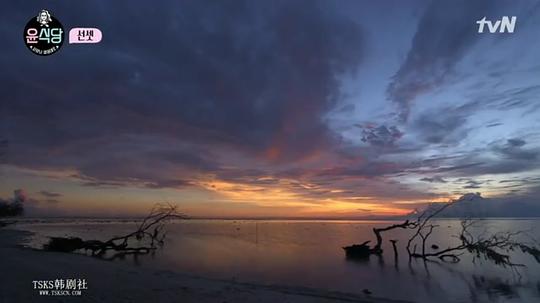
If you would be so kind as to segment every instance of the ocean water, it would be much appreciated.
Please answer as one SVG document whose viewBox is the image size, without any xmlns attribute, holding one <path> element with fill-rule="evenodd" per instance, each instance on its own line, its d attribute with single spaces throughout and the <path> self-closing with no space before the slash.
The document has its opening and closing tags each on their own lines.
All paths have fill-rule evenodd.
<svg viewBox="0 0 540 303">
<path fill-rule="evenodd" d="M 355 293 L 362 293 L 367 288 L 373 296 L 424 302 L 540 302 L 540 265 L 531 257 L 518 252 L 511 252 L 515 262 L 527 265 L 517 270 L 498 267 L 485 260 L 474 259 L 464 254 L 458 264 L 409 260 L 404 247 L 411 230 L 395 230 L 383 234 L 384 241 L 383 245 L 384 253 L 382 257 L 373 256 L 368 260 L 361 261 L 347 259 L 341 247 L 374 239 L 372 228 L 397 223 L 390 221 L 288 221 L 224 220 L 184 220 L 170 223 L 167 227 L 168 233 L 164 247 L 152 255 L 124 257 L 117 262 L 128 262 L 134 265 L 193 274 L 206 277 L 252 283 L 309 287 Z M 78 236 L 84 239 L 98 239 L 102 240 L 134 230 L 136 223 L 131 221 L 71 220 L 44 220 L 24 222 L 17 227 L 37 233 L 28 242 L 29 246 L 40 248 L 50 236 Z M 520 230 L 525 231 L 522 240 L 530 241 L 532 237 L 540 238 L 540 220 L 489 219 L 478 222 L 473 232 L 478 234 Z M 459 233 L 460 222 L 456 220 L 437 220 L 438 226 L 427 245 L 436 244 L 442 249 L 459 240 L 452 236 Z M 399 256 L 396 261 L 389 239 L 397 239 Z"/>
</svg>

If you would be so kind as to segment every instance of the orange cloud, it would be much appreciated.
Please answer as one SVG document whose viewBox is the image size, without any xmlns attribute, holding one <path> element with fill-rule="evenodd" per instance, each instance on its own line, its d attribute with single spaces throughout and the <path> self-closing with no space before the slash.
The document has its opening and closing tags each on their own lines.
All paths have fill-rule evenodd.
<svg viewBox="0 0 540 303">
<path fill-rule="evenodd" d="M 402 215 L 410 212 L 410 209 L 402 207 L 389 203 L 381 203 L 375 197 L 347 196 L 345 190 L 337 189 L 324 190 L 332 194 L 342 194 L 344 195 L 331 198 L 304 195 L 294 190 L 293 185 L 297 185 L 306 190 L 315 190 L 319 189 L 317 185 L 286 179 L 279 179 L 275 185 L 256 185 L 244 183 L 236 183 L 217 180 L 202 181 L 198 185 L 232 202 L 244 203 L 248 203 L 263 207 L 269 207 L 294 208 L 297 215 L 334 215 L 347 214 L 366 215 L 368 210 L 370 215 Z"/>
</svg>

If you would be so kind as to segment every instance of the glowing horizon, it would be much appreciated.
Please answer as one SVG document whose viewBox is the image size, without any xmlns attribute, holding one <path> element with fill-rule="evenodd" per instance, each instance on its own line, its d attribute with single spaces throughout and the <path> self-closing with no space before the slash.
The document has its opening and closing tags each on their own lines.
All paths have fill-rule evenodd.
<svg viewBox="0 0 540 303">
<path fill-rule="evenodd" d="M 38 215 L 115 215 L 144 214 L 155 202 L 174 202 L 189 215 L 205 217 L 362 217 L 403 215 L 430 202 L 443 202 L 475 191 L 495 201 L 536 201 L 540 190 L 540 127 L 538 99 L 540 92 L 540 42 L 529 4 L 476 5 L 472 3 L 412 2 L 390 11 L 385 3 L 348 1 L 336 5 L 331 1 L 308 5 L 293 0 L 275 4 L 249 2 L 240 4 L 215 3 L 215 10 L 201 2 L 171 3 L 148 19 L 139 3 L 132 4 L 129 15 L 120 3 L 107 3 L 107 15 L 97 6 L 80 2 L 76 13 L 67 3 L 48 8 L 61 20 L 85 20 L 103 29 L 103 42 L 91 45 L 67 45 L 58 53 L 45 58 L 19 50 L 20 42 L 6 45 L 1 80 L 5 88 L 0 113 L 0 200 L 10 200 L 15 189 L 24 189 L 28 196 L 28 213 Z M 477 16 L 497 16 L 501 14 L 518 16 L 516 30 L 512 35 L 479 34 L 476 29 Z M 8 20 L 5 28 L 20 28 L 16 20 L 26 20 L 30 8 Z M 139 26 L 125 29 L 135 15 Z"/>
</svg>

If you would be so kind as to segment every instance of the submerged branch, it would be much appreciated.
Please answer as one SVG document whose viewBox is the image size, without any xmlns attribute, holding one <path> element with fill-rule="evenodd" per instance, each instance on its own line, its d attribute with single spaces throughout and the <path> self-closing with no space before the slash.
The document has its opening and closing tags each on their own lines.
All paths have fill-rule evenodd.
<svg viewBox="0 0 540 303">
<path fill-rule="evenodd" d="M 398 228 L 403 228 L 401 229 L 409 228 L 413 228 L 416 226 L 416 222 L 411 222 L 408 220 L 400 224 L 396 224 L 382 228 L 373 228 L 374 233 L 377 241 L 374 247 L 370 248 L 367 244 L 371 241 L 365 241 L 364 243 L 343 247 L 348 257 L 363 258 L 367 258 L 372 254 L 381 255 L 383 252 L 382 247 L 382 237 L 381 233 Z"/>
<path fill-rule="evenodd" d="M 6 221 L 4 220 L 0 221 L 0 228 L 5 227 L 9 225 L 11 225 L 17 223 L 17 221 L 16 220 L 8 221 Z"/>
<path fill-rule="evenodd" d="M 156 204 L 148 215 L 144 218 L 135 231 L 123 236 L 114 237 L 106 241 L 94 240 L 85 240 L 75 237 L 52 237 L 47 244 L 44 245 L 44 249 L 51 251 L 72 252 L 78 250 L 90 250 L 92 255 L 98 257 L 102 257 L 109 251 L 113 251 L 119 254 L 125 255 L 130 254 L 147 254 L 164 244 L 166 233 L 163 228 L 167 222 L 172 219 L 184 219 L 186 216 L 178 212 L 176 206 L 169 204 L 164 205 L 160 204 Z M 130 245 L 131 240 L 136 240 L 139 244 L 145 241 L 145 245 Z"/>
<path fill-rule="evenodd" d="M 470 230 L 476 221 L 465 219 L 461 223 L 461 231 L 457 238 L 462 242 L 456 245 L 442 250 L 431 252 L 426 252 L 425 247 L 427 240 L 437 226 L 425 223 L 419 225 L 418 229 L 414 235 L 409 240 L 408 247 L 413 242 L 415 237 L 419 236 L 422 240 L 422 252 L 417 254 L 416 250 L 408 254 L 412 258 L 420 258 L 426 260 L 430 258 L 436 258 L 446 262 L 456 263 L 460 261 L 460 256 L 467 252 L 473 255 L 474 259 L 481 259 L 489 261 L 499 266 L 512 268 L 524 266 L 523 264 L 514 263 L 511 259 L 510 252 L 519 249 L 524 253 L 531 255 L 540 263 L 540 252 L 537 248 L 518 241 L 517 242 L 516 237 L 521 235 L 523 231 L 496 233 L 486 237 L 478 236 L 474 236 Z M 429 221 L 429 216 L 425 219 Z"/>
<path fill-rule="evenodd" d="M 481 259 L 489 261 L 499 266 L 514 268 L 522 266 L 522 264 L 514 263 L 509 252 L 518 250 L 533 257 L 540 264 L 540 250 L 535 246 L 516 240 L 517 236 L 526 235 L 523 231 L 497 233 L 486 236 L 487 231 L 477 237 L 470 231 L 476 221 L 468 219 L 461 220 L 461 232 L 455 237 L 459 239 L 459 244 L 439 250 L 439 246 L 434 244 L 428 250 L 427 243 L 439 225 L 432 224 L 432 220 L 451 206 L 462 201 L 462 199 L 457 199 L 443 204 L 439 207 L 434 203 L 424 211 L 413 221 L 407 220 L 400 224 L 396 224 L 381 228 L 372 228 L 376 238 L 376 244 L 372 247 L 367 246 L 370 241 L 359 244 L 343 247 L 348 257 L 366 258 L 373 254 L 382 256 L 382 233 L 398 228 L 413 229 L 414 231 L 407 241 L 406 248 L 410 259 L 419 258 L 427 261 L 435 258 L 445 262 L 456 263 L 460 261 L 460 257 L 465 253 L 473 254 L 474 260 Z M 397 250 L 395 241 L 391 241 L 394 249 L 394 254 L 397 259 Z"/>
</svg>

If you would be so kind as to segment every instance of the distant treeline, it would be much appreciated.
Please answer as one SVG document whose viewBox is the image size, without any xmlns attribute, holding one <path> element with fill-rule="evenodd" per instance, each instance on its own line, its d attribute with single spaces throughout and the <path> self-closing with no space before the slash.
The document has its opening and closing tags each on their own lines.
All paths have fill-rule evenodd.
<svg viewBox="0 0 540 303">
<path fill-rule="evenodd" d="M 0 201 L 0 217 L 11 217 L 18 216 L 23 214 L 24 210 L 22 203 L 16 202 L 10 202 L 12 203 Z"/>
</svg>

